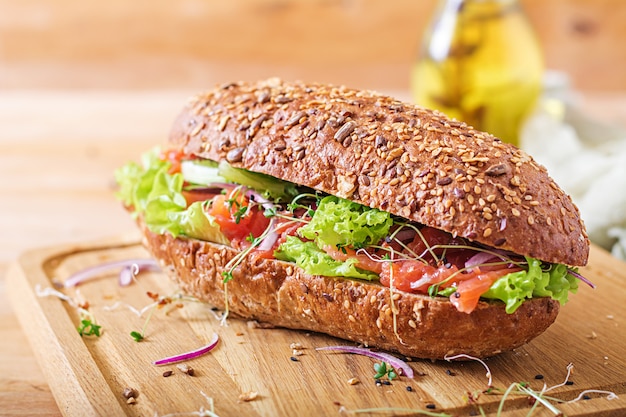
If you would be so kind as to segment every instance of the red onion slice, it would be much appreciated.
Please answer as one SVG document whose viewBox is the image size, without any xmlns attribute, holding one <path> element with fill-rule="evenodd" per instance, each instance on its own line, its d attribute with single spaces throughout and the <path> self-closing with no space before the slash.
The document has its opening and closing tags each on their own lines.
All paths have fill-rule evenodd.
<svg viewBox="0 0 626 417">
<path fill-rule="evenodd" d="M 471 272 L 474 267 L 482 265 L 487 263 L 491 260 L 498 257 L 492 253 L 484 252 L 478 252 L 470 258 L 465 262 L 465 267 L 467 270 L 467 272 Z"/>
<path fill-rule="evenodd" d="M 257 249 L 262 251 L 269 250 L 272 248 L 279 237 L 279 235 L 276 231 L 274 226 L 276 222 L 274 217 L 272 217 L 268 226 L 268 230 L 266 235 L 258 245 Z"/>
<path fill-rule="evenodd" d="M 571 275 L 585 283 L 589 286 L 594 289 L 596 288 L 596 285 L 588 279 L 579 273 L 573 270 L 568 268 L 567 273 Z"/>
<path fill-rule="evenodd" d="M 118 282 L 120 286 L 127 286 L 131 284 L 133 280 L 138 274 L 140 272 L 140 268 L 135 262 L 134 264 L 123 267 L 120 272 Z"/>
<path fill-rule="evenodd" d="M 218 343 L 219 339 L 217 333 L 214 333 L 212 338 L 210 342 L 206 345 L 202 347 L 192 351 L 164 358 L 157 360 L 152 363 L 153 365 L 157 366 L 175 363 L 184 361 L 199 357 L 207 353 L 215 348 Z"/>
<path fill-rule="evenodd" d="M 128 259 L 103 263 L 83 269 L 73 274 L 64 281 L 63 286 L 66 288 L 71 288 L 88 281 L 101 277 L 102 274 L 113 269 L 121 269 L 120 276 L 120 284 L 128 282 L 133 276 L 128 277 L 128 274 L 133 274 L 136 270 L 136 273 L 149 270 L 158 271 L 160 270 L 157 263 L 154 259 L 145 259 L 137 258 L 135 259 Z"/>
<path fill-rule="evenodd" d="M 385 353 L 372 351 L 371 349 L 349 346 L 328 346 L 316 348 L 316 350 L 333 350 L 363 355 L 379 360 L 384 361 L 392 366 L 395 370 L 401 370 L 402 374 L 412 379 L 414 378 L 414 373 L 412 368 L 404 361 L 392 355 Z"/>
<path fill-rule="evenodd" d="M 270 223 L 268 226 L 268 232 L 261 242 L 258 245 L 257 249 L 262 250 L 267 250 L 271 249 L 276 241 L 278 240 L 279 236 L 274 229 L 275 217 L 270 217 Z M 246 189 L 246 196 L 255 202 L 259 204 L 266 210 L 273 210 L 278 208 L 278 206 L 265 198 L 259 193 L 250 189 Z"/>
<path fill-rule="evenodd" d="M 255 191 L 250 189 L 246 189 L 246 196 L 253 201 L 259 204 L 266 210 L 271 210 L 277 208 L 278 206 L 262 196 L 261 194 Z"/>
</svg>

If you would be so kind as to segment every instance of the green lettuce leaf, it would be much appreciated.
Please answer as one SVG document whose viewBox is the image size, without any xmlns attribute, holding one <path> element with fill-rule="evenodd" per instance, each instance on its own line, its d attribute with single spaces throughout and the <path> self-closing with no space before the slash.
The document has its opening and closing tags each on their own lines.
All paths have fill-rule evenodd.
<svg viewBox="0 0 626 417">
<path fill-rule="evenodd" d="M 305 241 L 293 236 L 288 237 L 275 253 L 276 258 L 295 263 L 308 273 L 316 275 L 333 276 L 372 280 L 379 279 L 375 273 L 358 269 L 354 258 L 343 262 L 332 259 L 322 248 L 327 245 L 335 247 L 352 247 L 357 248 L 375 244 L 388 235 L 393 219 L 389 213 L 367 207 L 332 195 L 322 198 L 310 222 L 298 231 Z M 208 215 L 205 209 L 206 202 L 195 202 L 188 207 L 182 192 L 184 180 L 181 174 L 169 174 L 170 162 L 160 160 L 158 148 L 142 156 L 142 164 L 130 163 L 115 171 L 115 178 L 119 185 L 117 196 L 126 206 L 132 207 L 135 215 L 141 214 L 148 228 L 155 233 L 170 233 L 175 237 L 181 235 L 208 241 L 228 244 L 228 240 L 220 231 L 212 216 Z M 566 265 L 544 264 L 539 260 L 527 257 L 528 271 L 515 272 L 498 279 L 482 297 L 501 300 L 505 303 L 507 313 L 513 313 L 525 300 L 535 297 L 551 297 L 563 304 L 567 302 L 569 293 L 577 293 L 578 279 L 569 274 Z M 281 183 L 274 183 L 277 193 L 292 194 L 293 190 Z M 259 179 L 252 175 L 253 182 Z M 245 180 L 250 185 L 250 178 Z"/>
<path fill-rule="evenodd" d="M 541 261 L 533 258 L 527 257 L 528 267 L 528 271 L 520 271 L 506 275 L 497 280 L 486 293 L 482 295 L 483 298 L 494 299 L 499 299 L 505 303 L 507 313 L 512 313 L 527 299 L 534 297 L 550 297 L 564 304 L 568 301 L 568 296 L 569 292 L 576 293 L 578 288 L 578 280 L 573 276 L 569 274 L 566 265 L 552 264 L 547 270 L 543 270 Z"/>
<path fill-rule="evenodd" d="M 115 179 L 119 186 L 116 196 L 127 206 L 133 208 L 135 215 L 144 211 L 153 187 L 155 178 L 159 172 L 163 171 L 167 172 L 171 163 L 159 159 L 159 149 L 156 148 L 151 151 L 145 153 L 142 157 L 142 164 L 140 165 L 134 162 L 129 163 L 115 171 Z"/>
<path fill-rule="evenodd" d="M 350 259 L 344 262 L 335 260 L 318 247 L 316 244 L 310 241 L 303 241 L 294 236 L 288 236 L 285 243 L 281 244 L 275 254 L 277 259 L 296 263 L 301 268 L 310 275 L 317 275 L 356 278 L 368 280 L 374 280 L 378 279 L 378 275 L 371 272 L 362 270 L 356 267 L 356 259 Z"/>
<path fill-rule="evenodd" d="M 388 212 L 370 208 L 350 201 L 333 196 L 327 196 L 321 200 L 311 221 L 297 232 L 306 239 L 314 240 L 318 247 L 322 248 L 327 245 L 338 247 L 351 246 L 357 248 L 377 243 L 389 233 L 389 229 L 393 224 L 393 220 Z"/>
<path fill-rule="evenodd" d="M 210 215 L 204 210 L 203 202 L 196 202 L 187 207 L 187 203 L 182 193 L 184 180 L 181 174 L 169 174 L 170 162 L 159 160 L 158 153 L 156 149 L 143 155 L 143 162 L 141 166 L 132 162 L 117 170 L 115 174 L 115 178 L 119 185 L 118 197 L 126 205 L 132 207 L 134 216 L 141 214 L 146 225 L 153 233 L 162 234 L 168 232 L 174 237 L 182 235 L 213 242 L 227 244 L 228 240 L 221 232 L 218 225 Z"/>
</svg>

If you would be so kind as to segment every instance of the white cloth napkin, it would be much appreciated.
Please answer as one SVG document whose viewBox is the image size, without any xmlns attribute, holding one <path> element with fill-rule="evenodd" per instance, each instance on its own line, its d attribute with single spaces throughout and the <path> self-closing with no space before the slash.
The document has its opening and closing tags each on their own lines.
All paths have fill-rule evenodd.
<svg viewBox="0 0 626 417">
<path fill-rule="evenodd" d="M 545 97 L 540 102 L 535 112 L 527 121 L 521 131 L 520 146 L 548 169 L 550 176 L 570 195 L 580 210 L 591 241 L 612 252 L 615 257 L 626 260 L 626 131 L 620 128 L 599 123 L 587 117 L 577 110 L 576 106 L 561 98 Z"/>
</svg>

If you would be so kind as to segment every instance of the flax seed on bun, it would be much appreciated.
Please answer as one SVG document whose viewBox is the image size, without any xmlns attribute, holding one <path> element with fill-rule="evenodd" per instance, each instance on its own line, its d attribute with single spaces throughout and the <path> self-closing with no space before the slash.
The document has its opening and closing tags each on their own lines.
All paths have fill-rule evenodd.
<svg viewBox="0 0 626 417">
<path fill-rule="evenodd" d="M 274 78 L 254 84 L 232 83 L 192 98 L 176 122 L 170 136 L 170 143 L 190 154 L 217 161 L 225 159 L 233 166 L 267 174 L 357 202 L 490 246 L 537 258 L 547 262 L 571 265 L 586 265 L 589 243 L 578 209 L 548 175 L 544 167 L 523 151 L 439 113 L 372 92 L 319 84 L 288 83 Z"/>
</svg>

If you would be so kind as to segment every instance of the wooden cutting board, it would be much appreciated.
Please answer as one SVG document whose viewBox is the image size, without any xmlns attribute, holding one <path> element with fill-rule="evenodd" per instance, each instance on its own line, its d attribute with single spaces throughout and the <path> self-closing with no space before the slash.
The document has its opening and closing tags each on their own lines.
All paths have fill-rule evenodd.
<svg viewBox="0 0 626 417">
<path fill-rule="evenodd" d="M 42 291 L 79 270 L 110 261 L 148 256 L 136 234 L 97 242 L 37 250 L 26 253 L 10 268 L 7 286 L 14 309 L 40 363 L 62 413 L 66 416 L 141 416 L 196 415 L 209 409 L 219 416 L 415 415 L 427 412 L 436 415 L 515 415 L 554 416 L 557 410 L 569 416 L 626 416 L 626 265 L 593 246 L 589 266 L 580 271 L 598 286 L 595 290 L 583 284 L 548 331 L 524 347 L 485 361 L 493 378 L 494 394 L 483 393 L 488 383 L 485 368 L 478 362 L 436 362 L 417 360 L 408 362 L 415 372 L 414 380 L 405 376 L 377 385 L 373 377 L 375 360 L 362 356 L 318 350 L 314 348 L 349 343 L 322 335 L 289 330 L 264 328 L 231 317 L 224 327 L 211 307 L 197 302 L 174 302 L 154 311 L 146 326 L 147 311 L 140 318 L 130 307 L 139 310 L 153 302 L 146 292 L 167 296 L 176 294 L 176 287 L 160 272 L 142 273 L 131 286 L 119 287 L 116 271 L 105 272 L 98 279 L 62 292 L 76 301 L 89 303 L 89 310 L 102 329 L 101 337 L 79 335 L 77 330 L 80 320 L 77 308 L 54 296 L 42 296 Z M 535 392 L 565 382 L 569 364 L 573 364 L 568 384 L 555 388 L 545 395 L 561 400 L 572 400 L 588 390 L 612 391 L 619 398 L 609 399 L 606 393 L 588 392 L 584 400 L 568 403 L 551 400 L 554 411 L 539 405 L 532 411 L 530 397 L 513 392 L 504 398 L 501 393 L 515 383 L 526 382 Z M 220 341 L 212 352 L 187 362 L 196 372 L 192 377 L 182 372 L 174 365 L 157 367 L 151 364 L 156 359 L 196 349 L 208 343 L 215 332 Z M 122 393 L 127 386 L 139 392 L 135 404 L 128 404 Z M 145 340 L 136 343 L 129 332 L 142 330 L 145 324 Z M 293 343 L 301 345 L 301 355 L 293 355 Z M 170 377 L 163 377 L 164 371 L 174 371 Z"/>
</svg>

